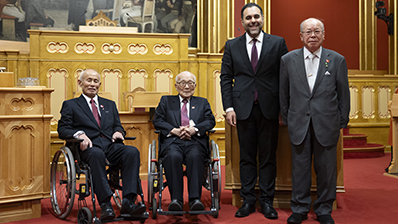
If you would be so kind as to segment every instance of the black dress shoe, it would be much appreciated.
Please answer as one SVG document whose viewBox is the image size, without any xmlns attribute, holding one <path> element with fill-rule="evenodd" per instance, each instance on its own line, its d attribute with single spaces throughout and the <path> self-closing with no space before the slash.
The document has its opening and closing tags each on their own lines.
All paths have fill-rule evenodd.
<svg viewBox="0 0 398 224">
<path fill-rule="evenodd" d="M 129 216 L 135 215 L 139 215 L 145 212 L 146 210 L 146 205 L 140 202 L 136 204 L 133 202 L 132 202 L 126 198 L 124 198 L 122 203 L 122 207 L 120 211 L 121 214 L 124 215 L 131 215 Z"/>
<path fill-rule="evenodd" d="M 261 213 L 263 213 L 266 218 L 271 219 L 276 219 L 278 218 L 278 214 L 276 210 L 273 207 L 273 206 L 266 203 L 262 203 L 261 206 Z"/>
<path fill-rule="evenodd" d="M 105 202 L 107 203 L 102 203 L 100 207 L 101 207 L 101 213 L 100 220 L 102 221 L 109 220 L 113 220 L 115 217 L 115 213 L 112 207 L 111 202 Z"/>
<path fill-rule="evenodd" d="M 172 200 L 169 205 L 168 209 L 170 210 L 168 211 L 182 211 L 183 209 L 183 205 L 182 201 L 181 201 L 177 199 L 172 199 Z"/>
<path fill-rule="evenodd" d="M 333 224 L 335 223 L 332 217 L 330 216 L 332 215 L 319 215 L 321 216 L 317 216 L 317 220 L 321 223 L 319 224 Z"/>
<path fill-rule="evenodd" d="M 304 215 L 299 213 L 292 213 L 292 214 L 287 220 L 288 223 L 291 224 L 298 224 L 302 223 L 303 220 L 307 220 L 307 214 Z"/>
<path fill-rule="evenodd" d="M 239 208 L 235 214 L 235 217 L 245 217 L 249 215 L 254 212 L 255 212 L 255 204 L 245 203 L 242 205 L 243 206 Z"/>
<path fill-rule="evenodd" d="M 204 210 L 204 206 L 202 202 L 198 199 L 196 199 L 194 200 L 189 202 L 190 211 L 202 211 Z"/>
</svg>

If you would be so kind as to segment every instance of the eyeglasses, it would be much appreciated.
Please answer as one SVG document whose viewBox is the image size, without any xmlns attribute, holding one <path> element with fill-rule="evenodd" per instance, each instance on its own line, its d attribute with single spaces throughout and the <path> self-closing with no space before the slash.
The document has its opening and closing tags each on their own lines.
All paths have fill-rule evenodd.
<svg viewBox="0 0 398 224">
<path fill-rule="evenodd" d="M 192 81 L 187 82 L 183 81 L 179 82 L 176 83 L 180 86 L 179 87 L 183 88 L 188 84 L 189 87 L 191 88 L 195 87 L 195 85 L 196 83 Z"/>
<path fill-rule="evenodd" d="M 311 34 L 313 33 L 317 36 L 323 32 L 323 30 L 321 31 L 322 30 L 318 30 L 310 31 L 312 30 L 308 30 L 304 32 L 301 32 L 307 36 L 313 35 Z"/>
</svg>

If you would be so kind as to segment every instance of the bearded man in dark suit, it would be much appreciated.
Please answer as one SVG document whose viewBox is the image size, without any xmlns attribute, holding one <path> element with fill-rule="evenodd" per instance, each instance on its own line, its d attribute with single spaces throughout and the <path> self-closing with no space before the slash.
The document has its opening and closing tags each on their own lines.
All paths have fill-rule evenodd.
<svg viewBox="0 0 398 224">
<path fill-rule="evenodd" d="M 275 219 L 279 217 L 273 206 L 276 172 L 276 152 L 278 139 L 279 99 L 279 68 L 281 56 L 288 52 L 284 39 L 280 37 L 268 34 L 262 31 L 264 19 L 261 7 L 254 3 L 248 3 L 241 9 L 241 20 L 246 33 L 241 36 L 226 42 L 223 58 L 220 78 L 223 106 L 226 113 L 226 121 L 229 125 L 237 127 L 240 149 L 240 174 L 241 188 L 240 193 L 243 200 L 243 206 L 236 211 L 235 217 L 244 217 L 255 211 L 256 196 L 254 190 L 257 179 L 257 154 L 259 161 L 259 185 L 261 194 L 259 199 L 262 213 L 269 219 Z"/>
</svg>

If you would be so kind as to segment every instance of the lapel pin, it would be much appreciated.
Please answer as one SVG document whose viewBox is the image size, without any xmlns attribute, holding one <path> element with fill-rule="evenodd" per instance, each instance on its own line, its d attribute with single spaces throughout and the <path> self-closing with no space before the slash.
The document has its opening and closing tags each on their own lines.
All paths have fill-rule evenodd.
<svg viewBox="0 0 398 224">
<path fill-rule="evenodd" d="M 190 107 L 193 109 L 195 109 L 195 106 Z"/>
</svg>

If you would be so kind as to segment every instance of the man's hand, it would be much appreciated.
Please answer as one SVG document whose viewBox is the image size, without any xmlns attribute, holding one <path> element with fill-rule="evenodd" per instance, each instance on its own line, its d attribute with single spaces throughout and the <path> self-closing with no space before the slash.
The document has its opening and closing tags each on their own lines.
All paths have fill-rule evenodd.
<svg viewBox="0 0 398 224">
<path fill-rule="evenodd" d="M 183 139 L 187 140 L 191 140 L 191 136 L 195 134 L 196 134 L 195 128 L 194 127 L 186 126 L 182 126 L 181 128 L 180 126 L 181 132 L 181 134 L 180 138 Z"/>
<path fill-rule="evenodd" d="M 226 115 L 226 119 L 228 124 L 231 126 L 235 127 L 236 125 L 236 115 L 235 111 L 229 111 Z"/>
<path fill-rule="evenodd" d="M 86 134 L 82 134 L 77 137 L 84 140 L 81 142 L 80 143 L 80 149 L 83 151 L 87 149 L 87 148 L 91 148 L 92 146 L 92 142 L 88 137 Z"/>
<path fill-rule="evenodd" d="M 112 137 L 112 142 L 115 142 L 116 139 L 121 139 L 123 142 L 124 139 L 123 134 L 120 132 L 118 131 L 114 133 Z"/>
</svg>

